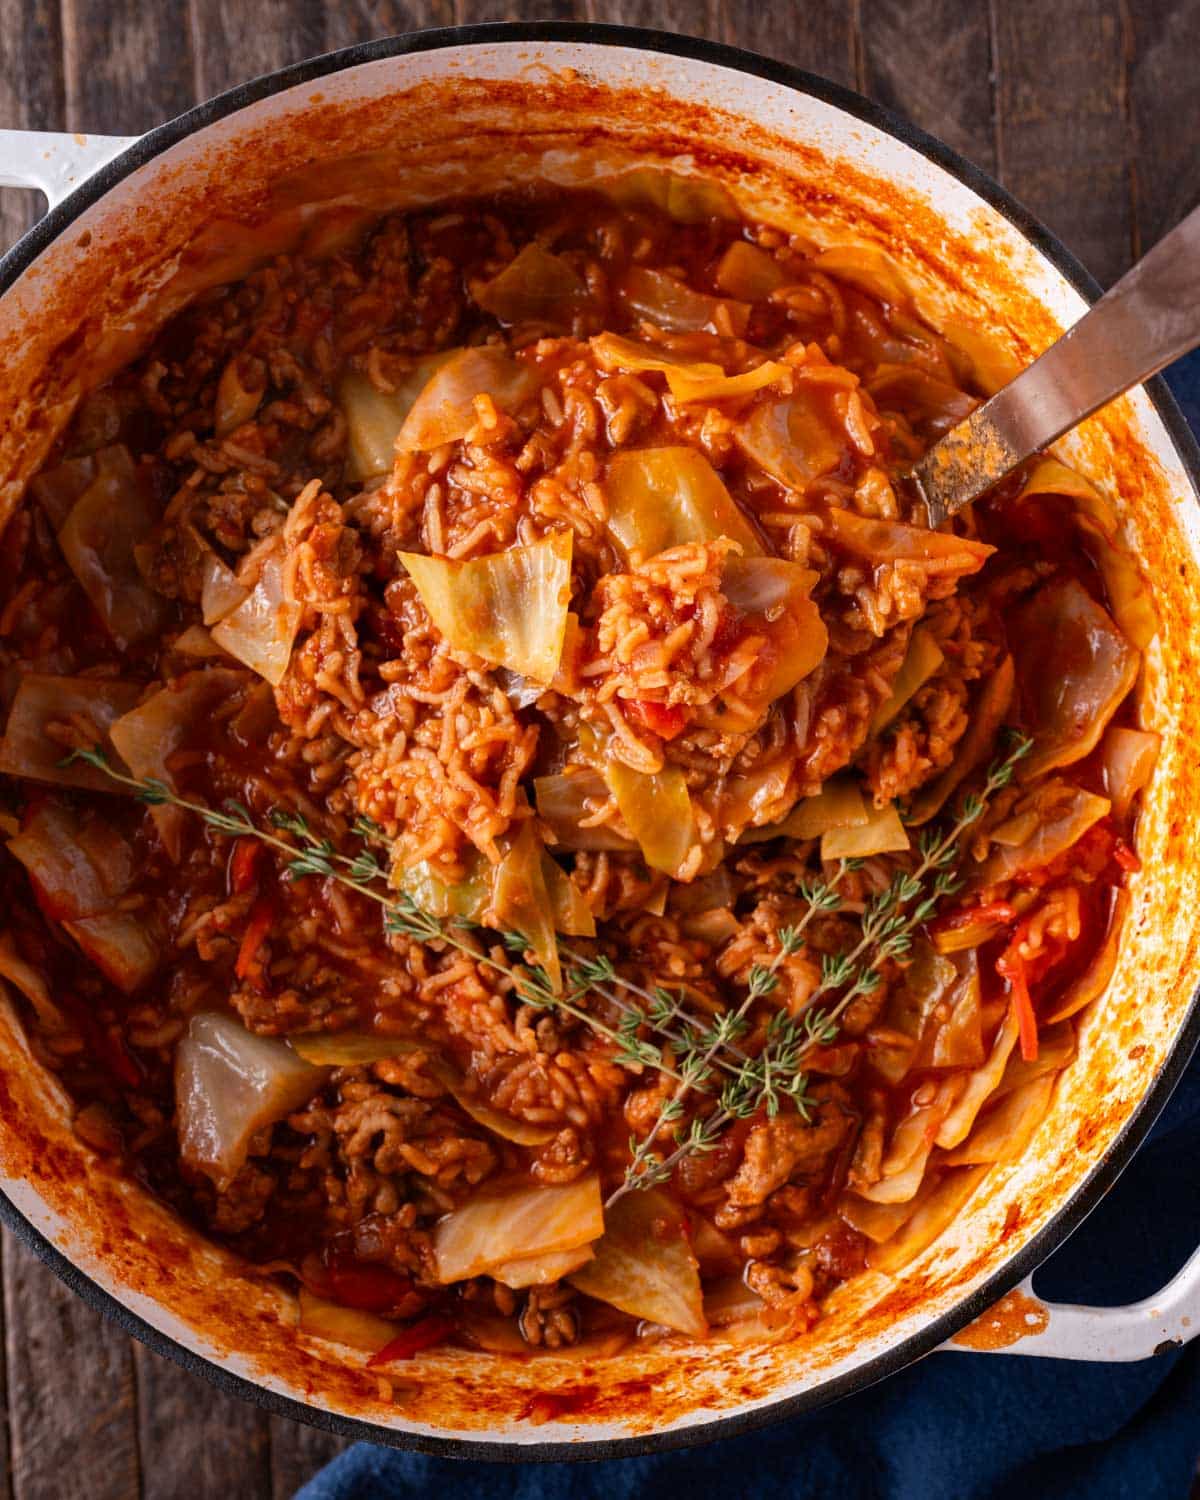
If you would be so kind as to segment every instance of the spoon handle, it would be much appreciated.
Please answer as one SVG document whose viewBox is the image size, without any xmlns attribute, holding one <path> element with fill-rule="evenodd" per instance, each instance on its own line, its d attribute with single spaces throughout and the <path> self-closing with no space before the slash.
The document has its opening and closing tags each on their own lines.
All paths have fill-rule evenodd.
<svg viewBox="0 0 1200 1500">
<path fill-rule="evenodd" d="M 1196 208 L 1149 251 L 1086 314 L 1032 364 L 935 444 L 913 471 L 928 506 L 931 525 L 936 526 L 1028 458 L 1113 399 L 1200 344 L 1200 210 Z"/>
</svg>

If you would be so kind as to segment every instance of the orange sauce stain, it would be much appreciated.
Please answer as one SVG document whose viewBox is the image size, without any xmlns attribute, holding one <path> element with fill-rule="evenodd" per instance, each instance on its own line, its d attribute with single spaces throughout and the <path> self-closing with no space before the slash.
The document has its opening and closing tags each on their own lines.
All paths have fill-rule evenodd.
<svg viewBox="0 0 1200 1500">
<path fill-rule="evenodd" d="M 1017 1289 L 1008 1293 L 979 1318 L 955 1335 L 952 1342 L 963 1347 L 979 1351 L 994 1351 L 1010 1347 L 1022 1339 L 1043 1332 L 1049 1324 L 1049 1312 L 1041 1302 Z"/>
</svg>

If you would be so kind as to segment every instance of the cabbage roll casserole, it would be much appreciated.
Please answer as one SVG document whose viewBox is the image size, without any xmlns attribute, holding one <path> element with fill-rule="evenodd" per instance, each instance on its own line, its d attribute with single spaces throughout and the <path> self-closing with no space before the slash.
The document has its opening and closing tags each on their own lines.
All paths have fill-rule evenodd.
<svg viewBox="0 0 1200 1500">
<path fill-rule="evenodd" d="M 112 382 L 83 399 L 0 544 L 0 973 L 38 1061 L 62 1080 L 79 1138 L 205 1233 L 297 1294 L 297 1338 L 333 1341 L 379 1369 L 458 1346 L 513 1356 L 604 1357 L 638 1340 L 819 1338 L 822 1306 L 849 1277 L 896 1270 L 934 1241 L 993 1167 L 1021 1153 L 1047 1114 L 1083 1013 L 1111 977 L 1137 859 L 1134 825 L 1159 742 L 1138 725 L 1133 690 L 1156 618 L 1103 491 L 1047 455 L 935 532 L 907 475 L 922 453 L 1012 372 L 979 330 L 932 328 L 888 256 L 747 221 L 715 182 L 638 168 L 584 191 L 545 188 L 381 216 L 344 208 L 314 220 L 300 248 L 195 299 Z"/>
</svg>

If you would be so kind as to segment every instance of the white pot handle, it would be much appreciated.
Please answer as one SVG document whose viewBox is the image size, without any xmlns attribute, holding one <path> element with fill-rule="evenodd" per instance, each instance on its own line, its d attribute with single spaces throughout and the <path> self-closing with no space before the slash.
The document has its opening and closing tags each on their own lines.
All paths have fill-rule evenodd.
<svg viewBox="0 0 1200 1500">
<path fill-rule="evenodd" d="M 49 207 L 53 207 L 90 176 L 131 145 L 138 138 L 12 130 L 0 130 L 0 186 L 37 189 L 46 195 Z"/>
<path fill-rule="evenodd" d="M 1171 1280 L 1153 1296 L 1132 1304 L 1108 1308 L 1046 1302 L 1036 1297 L 1031 1276 L 971 1324 L 941 1347 L 943 1351 L 1002 1353 L 1098 1362 L 1134 1362 L 1180 1347 L 1200 1333 L 1200 1248 Z"/>
</svg>

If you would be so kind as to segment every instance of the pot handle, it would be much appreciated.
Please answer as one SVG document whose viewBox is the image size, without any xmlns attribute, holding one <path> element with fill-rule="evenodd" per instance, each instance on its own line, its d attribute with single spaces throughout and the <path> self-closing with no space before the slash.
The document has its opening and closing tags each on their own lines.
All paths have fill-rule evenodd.
<svg viewBox="0 0 1200 1500">
<path fill-rule="evenodd" d="M 1141 1301 L 1118 1307 L 1095 1307 L 1045 1302 L 1034 1293 L 1031 1276 L 943 1346 L 944 1351 L 1014 1354 L 1095 1362 L 1134 1362 L 1181 1347 L 1200 1333 L 1200 1249 L 1196 1250 L 1180 1271 L 1156 1293 Z"/>
<path fill-rule="evenodd" d="M 14 130 L 0 130 L 0 187 L 14 187 L 41 190 L 52 208 L 85 180 L 134 143 L 137 138 Z"/>
</svg>

